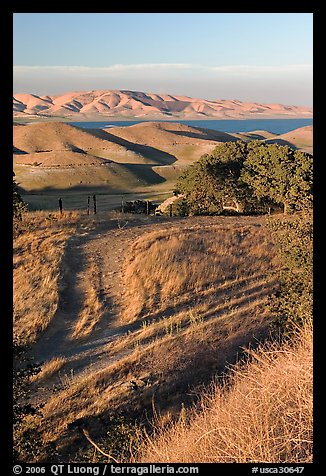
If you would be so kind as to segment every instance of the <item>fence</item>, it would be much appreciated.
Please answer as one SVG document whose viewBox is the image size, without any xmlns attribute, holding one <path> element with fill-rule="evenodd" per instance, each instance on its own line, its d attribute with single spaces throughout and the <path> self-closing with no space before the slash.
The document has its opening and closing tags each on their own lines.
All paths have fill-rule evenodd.
<svg viewBox="0 0 326 476">
<path fill-rule="evenodd" d="M 115 208 L 123 213 L 148 214 L 146 215 L 154 214 L 159 205 L 148 200 L 140 200 L 128 201 L 124 202 L 123 197 L 121 201 L 121 206 Z M 87 200 L 85 204 L 87 213 L 89 216 L 91 212 L 91 196 L 87 196 Z M 96 195 L 92 195 L 93 210 L 93 214 L 97 214 L 97 199 Z M 62 215 L 64 208 L 63 199 L 60 197 L 58 200 L 59 211 Z M 172 216 L 172 209 L 170 206 L 170 216 Z"/>
</svg>

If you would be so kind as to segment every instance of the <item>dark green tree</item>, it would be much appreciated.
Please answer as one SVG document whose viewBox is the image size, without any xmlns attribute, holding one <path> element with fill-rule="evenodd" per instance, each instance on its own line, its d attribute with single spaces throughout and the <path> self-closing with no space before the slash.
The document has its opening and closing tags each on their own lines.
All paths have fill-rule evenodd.
<svg viewBox="0 0 326 476">
<path fill-rule="evenodd" d="M 238 213 L 250 213 L 267 210 L 270 205 L 282 206 L 285 212 L 304 210 L 312 205 L 313 158 L 310 154 L 294 150 L 287 146 L 281 146 L 277 144 L 268 144 L 257 141 L 246 143 L 242 141 L 224 143 L 215 148 L 212 154 L 203 156 L 180 176 L 177 182 L 175 192 L 183 194 L 187 203 L 190 214 L 202 214 L 221 213 L 232 210 Z"/>
<path fill-rule="evenodd" d="M 248 144 L 247 155 L 241 175 L 242 181 L 246 183 L 251 189 L 254 196 L 259 199 L 282 205 L 285 213 L 296 210 L 301 210 L 311 205 L 312 199 L 312 155 L 300 151 L 296 151 L 287 146 L 281 146 L 277 144 L 266 144 L 258 141 L 254 141 Z"/>
<path fill-rule="evenodd" d="M 242 141 L 224 143 L 215 148 L 211 155 L 203 155 L 200 160 L 185 171 L 178 179 L 175 192 L 182 193 L 187 201 L 190 211 L 194 214 L 199 214 L 222 213 L 226 210 L 230 210 L 240 213 L 252 207 L 254 202 L 250 188 L 246 183 L 242 181 L 241 174 L 243 163 L 246 157 L 247 144 Z"/>
<path fill-rule="evenodd" d="M 204 214 L 217 213 L 221 211 L 221 194 L 220 194 L 218 177 L 211 171 L 211 168 L 204 157 L 200 161 L 190 166 L 179 178 L 176 185 L 175 194 L 183 194 L 188 205 L 188 212 L 193 215 Z"/>
</svg>

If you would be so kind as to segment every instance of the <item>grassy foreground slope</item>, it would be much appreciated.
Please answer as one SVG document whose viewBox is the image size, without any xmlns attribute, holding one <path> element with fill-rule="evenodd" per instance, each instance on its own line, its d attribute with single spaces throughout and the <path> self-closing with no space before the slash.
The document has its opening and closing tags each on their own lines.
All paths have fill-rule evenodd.
<svg viewBox="0 0 326 476">
<path fill-rule="evenodd" d="M 239 463 L 246 462 L 305 463 L 312 462 L 312 405 L 313 353 L 312 328 L 307 324 L 303 329 L 298 329 L 292 342 L 282 346 L 270 344 L 250 353 L 250 360 L 248 364 L 234 367 L 224 387 L 218 382 L 212 385 L 210 389 L 203 394 L 200 407 L 182 415 L 178 422 L 166 429 L 157 428 L 154 437 L 145 441 L 137 460 L 142 462 L 187 463 L 216 462 Z"/>
<path fill-rule="evenodd" d="M 31 351 L 37 362 L 43 362 L 42 371 L 33 388 L 33 400 L 44 404 L 41 415 L 32 417 L 27 424 L 41 432 L 44 444 L 52 442 L 57 446 L 61 460 L 83 459 L 86 455 L 75 454 L 89 445 L 81 429 L 86 428 L 94 439 L 104 438 L 109 430 L 108 423 L 118 412 L 147 426 L 153 403 L 167 421 L 173 420 L 183 406 L 194 401 L 196 393 L 193 389 L 200 384 L 210 382 L 213 375 L 223 373 L 227 364 L 235 362 L 249 343 L 255 344 L 267 336 L 271 317 L 265 305 L 276 284 L 272 275 L 274 252 L 262 217 L 194 217 L 185 219 L 128 216 L 100 213 L 92 218 L 82 214 L 64 215 L 28 212 L 23 220 L 36 226 L 28 231 L 28 240 L 18 235 L 15 247 L 15 300 L 20 311 L 16 324 L 16 332 L 37 337 Z M 29 242 L 42 243 L 42 236 L 46 246 L 36 246 L 37 263 L 60 272 L 54 278 L 50 293 L 47 286 L 36 286 L 31 270 L 40 275 L 47 274 L 37 270 L 35 254 L 31 253 Z M 31 319 L 32 306 L 23 308 L 28 295 L 35 303 L 46 304 L 49 293 L 54 306 L 45 322 L 38 323 L 45 314 L 41 311 L 36 319 Z M 64 230 L 65 247 L 58 246 L 58 255 L 51 266 L 52 255 L 47 251 L 56 248 L 60 229 Z M 113 452 L 118 459 L 131 457 L 121 454 L 119 447 L 114 447 Z M 73 235 L 67 232 L 71 222 L 75 224 Z"/>
</svg>

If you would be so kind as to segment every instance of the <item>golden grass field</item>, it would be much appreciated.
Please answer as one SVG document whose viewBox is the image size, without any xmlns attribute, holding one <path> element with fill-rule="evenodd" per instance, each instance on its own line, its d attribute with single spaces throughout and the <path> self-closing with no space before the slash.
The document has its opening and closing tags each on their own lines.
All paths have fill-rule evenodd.
<svg viewBox="0 0 326 476">
<path fill-rule="evenodd" d="M 231 375 L 224 382 L 216 381 L 201 396 L 200 406 L 180 415 L 179 420 L 166 427 L 158 419 L 156 428 L 151 438 L 147 437 L 142 445 L 136 461 L 170 463 L 211 463 L 215 462 L 238 463 L 252 462 L 295 463 L 303 463 L 312 462 L 313 430 L 313 415 L 312 388 L 313 342 L 312 326 L 308 324 L 305 328 L 296 330 L 294 342 L 282 346 L 275 344 L 264 345 L 257 351 L 249 352 L 250 359 L 246 365 L 238 365 L 232 368 Z"/>
<path fill-rule="evenodd" d="M 66 240 L 75 232 L 77 216 L 72 212 L 68 213 L 65 221 L 59 221 L 58 216 L 50 215 L 45 212 L 36 212 L 28 216 L 26 231 L 14 239 L 13 254 L 14 310 L 14 333 L 19 339 L 23 339 L 30 343 L 34 341 L 40 333 L 46 329 L 57 309 L 60 289 L 60 277 Z"/>
<path fill-rule="evenodd" d="M 199 217 L 179 218 L 140 216 L 109 212 L 89 216 L 80 212 L 63 213 L 29 212 L 24 215 L 25 232 L 15 237 L 14 250 L 15 333 L 32 343 L 30 354 L 38 362 L 42 362 L 41 372 L 32 379 L 32 402 L 44 404 L 41 416 L 30 417 L 28 424 L 40 428 L 44 443 L 56 442 L 61 460 L 70 461 L 89 444 L 82 430 L 86 430 L 93 440 L 101 439 L 108 430 L 106 421 L 118 412 L 137 419 L 144 426 L 144 412 L 160 426 L 175 428 L 175 433 L 187 431 L 183 425 L 174 427 L 183 410 L 199 400 L 202 387 L 224 373 L 244 355 L 247 347 L 255 348 L 268 337 L 271 318 L 267 305 L 269 297 L 278 287 L 273 272 L 278 266 L 271 237 L 264 225 L 266 217 Z M 137 457 L 147 461 L 156 457 L 154 452 L 162 452 L 160 461 L 186 461 L 187 457 L 174 443 L 175 455 L 162 449 L 172 433 L 160 432 Z M 224 460 L 222 453 L 214 452 L 209 456 L 211 438 L 216 436 L 214 430 L 207 439 L 201 440 L 201 461 Z M 204 430 L 193 440 L 214 429 L 195 412 L 190 421 L 198 419 Z M 253 377 L 257 383 L 262 376 L 251 366 L 243 375 L 258 373 Z M 243 462 L 245 450 L 237 455 L 225 456 L 225 460 L 236 459 Z M 225 397 L 215 396 L 219 406 L 226 405 Z M 247 458 L 264 458 L 252 449 Z M 197 454 L 191 449 L 189 461 L 195 461 Z M 131 457 L 115 454 L 118 459 Z M 214 402 L 211 396 L 206 398 L 207 402 Z M 208 413 L 214 403 L 207 404 Z"/>
</svg>

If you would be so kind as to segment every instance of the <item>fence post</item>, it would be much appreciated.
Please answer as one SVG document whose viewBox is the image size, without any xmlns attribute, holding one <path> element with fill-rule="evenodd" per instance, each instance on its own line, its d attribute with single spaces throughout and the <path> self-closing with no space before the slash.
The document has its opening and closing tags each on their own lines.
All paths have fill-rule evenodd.
<svg viewBox="0 0 326 476">
<path fill-rule="evenodd" d="M 170 204 L 169 209 L 169 216 L 172 217 L 172 204 Z"/>
<path fill-rule="evenodd" d="M 59 205 L 60 214 L 62 214 L 63 209 L 63 205 L 62 200 L 61 198 L 58 199 Z"/>
<path fill-rule="evenodd" d="M 90 213 L 90 196 L 88 196 L 87 201 L 87 215 L 91 214 Z"/>
<path fill-rule="evenodd" d="M 93 200 L 94 214 L 98 213 L 97 212 L 96 203 L 96 195 L 93 195 Z"/>
<path fill-rule="evenodd" d="M 122 195 L 121 200 L 121 212 L 124 213 L 124 198 Z"/>
<path fill-rule="evenodd" d="M 149 200 L 147 200 L 146 203 L 146 214 L 149 215 Z"/>
</svg>

